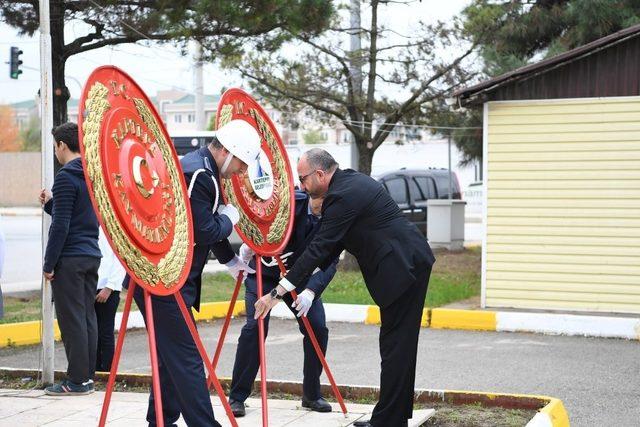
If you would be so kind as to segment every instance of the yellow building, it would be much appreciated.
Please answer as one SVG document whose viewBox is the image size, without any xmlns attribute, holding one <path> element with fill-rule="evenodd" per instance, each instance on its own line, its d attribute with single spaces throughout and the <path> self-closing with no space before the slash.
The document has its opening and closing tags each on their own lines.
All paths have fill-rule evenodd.
<svg viewBox="0 0 640 427">
<path fill-rule="evenodd" d="M 640 313 L 640 24 L 557 56 L 459 91 L 455 95 L 462 106 L 482 105 L 484 109 L 484 223 L 486 227 L 483 244 L 482 307 L 504 307 L 601 312 Z"/>
</svg>

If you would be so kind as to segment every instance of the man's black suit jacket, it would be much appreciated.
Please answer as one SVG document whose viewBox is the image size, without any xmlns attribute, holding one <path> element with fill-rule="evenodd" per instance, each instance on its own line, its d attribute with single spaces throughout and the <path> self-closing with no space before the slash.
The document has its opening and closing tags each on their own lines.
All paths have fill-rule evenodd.
<svg viewBox="0 0 640 427">
<path fill-rule="evenodd" d="M 344 249 L 353 254 L 358 261 L 368 289 L 376 304 L 382 307 L 389 306 L 414 284 L 419 270 L 429 268 L 435 263 L 435 258 L 426 240 L 415 226 L 404 217 L 397 205 L 380 183 L 368 176 L 349 169 L 343 170 L 337 169 L 332 178 L 322 208 L 322 219 L 320 227 L 314 238 L 289 271 L 285 278 L 297 287 L 317 267 L 324 268 Z"/>
</svg>

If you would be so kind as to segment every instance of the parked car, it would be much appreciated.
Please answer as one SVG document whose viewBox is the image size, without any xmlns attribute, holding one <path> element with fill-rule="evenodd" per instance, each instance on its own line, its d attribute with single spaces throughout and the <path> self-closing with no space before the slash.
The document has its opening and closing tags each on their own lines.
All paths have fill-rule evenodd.
<svg viewBox="0 0 640 427">
<path fill-rule="evenodd" d="M 212 131 L 175 131 L 177 132 L 172 132 L 170 136 L 177 153 L 181 157 L 192 151 L 205 146 L 210 143 L 215 133 Z"/>
<path fill-rule="evenodd" d="M 414 170 L 403 169 L 374 176 L 385 188 L 407 218 L 416 225 L 425 236 L 427 235 L 427 200 L 432 199 L 449 199 L 449 169 L 439 169 L 433 168 Z M 461 199 L 460 185 L 456 174 L 451 172 L 451 187 L 452 199 Z"/>
</svg>

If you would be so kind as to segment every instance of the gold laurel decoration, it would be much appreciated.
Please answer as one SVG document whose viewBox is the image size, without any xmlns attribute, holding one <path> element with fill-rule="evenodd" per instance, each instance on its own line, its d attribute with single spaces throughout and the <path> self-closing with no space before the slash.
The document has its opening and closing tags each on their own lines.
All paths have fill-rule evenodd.
<svg viewBox="0 0 640 427">
<path fill-rule="evenodd" d="M 218 128 L 223 126 L 232 120 L 233 110 L 233 106 L 230 104 L 226 104 L 221 108 Z"/>
<path fill-rule="evenodd" d="M 273 244 L 283 240 L 290 217 L 290 184 L 287 175 L 286 164 L 284 159 L 284 155 L 280 150 L 276 138 L 267 123 L 255 109 L 250 109 L 249 113 L 256 121 L 258 129 L 265 139 L 274 158 L 275 168 L 277 171 L 277 178 L 274 183 L 274 196 L 280 200 L 278 211 L 275 218 L 270 227 L 267 237 L 267 241 Z"/>
<path fill-rule="evenodd" d="M 168 170 L 170 176 L 173 195 L 173 204 L 175 215 L 175 223 L 173 241 L 171 246 L 165 257 L 162 258 L 158 264 L 158 272 L 166 287 L 170 287 L 178 281 L 181 272 L 187 258 L 189 241 L 188 240 L 188 224 L 187 210 L 180 183 L 180 178 L 178 169 L 174 163 L 174 159 L 167 140 L 165 138 L 155 117 L 152 113 L 147 104 L 141 99 L 134 98 L 134 103 L 142 119 L 154 136 L 156 140 L 156 144 L 159 148 Z"/>
<path fill-rule="evenodd" d="M 90 89 L 85 104 L 86 118 L 83 122 L 83 141 L 87 166 L 87 172 L 93 185 L 94 197 L 107 232 L 118 253 L 130 269 L 136 273 L 143 281 L 151 286 L 156 286 L 161 279 L 167 288 L 174 286 L 178 280 L 188 252 L 187 216 L 179 180 L 175 168 L 169 168 L 171 183 L 174 194 L 174 205 L 176 213 L 174 237 L 170 250 L 157 266 L 150 262 L 130 240 L 116 217 L 114 208 L 109 197 L 103 174 L 103 168 L 100 153 L 100 132 L 105 113 L 112 107 L 107 100 L 109 92 L 108 87 L 97 81 Z M 160 131 L 157 122 L 143 101 L 135 99 L 139 111 L 146 110 L 147 116 L 143 118 L 156 137 L 157 142 L 167 164 L 173 164 L 173 159 L 166 140 Z"/>
<path fill-rule="evenodd" d="M 249 113 L 256 121 L 259 131 L 265 139 L 274 158 L 275 168 L 277 172 L 277 178 L 274 182 L 274 198 L 280 201 L 277 214 L 271 226 L 267 235 L 267 241 L 272 244 L 277 243 L 283 240 L 290 217 L 290 185 L 287 176 L 286 164 L 283 155 L 280 151 L 276 138 L 271 129 L 256 109 L 250 109 Z M 238 226 L 244 235 L 258 245 L 264 244 L 264 238 L 258 227 L 249 218 L 243 210 L 239 210 L 240 216 Z M 221 108 L 218 127 L 225 126 L 232 118 L 233 105 L 227 104 Z M 224 190 L 227 200 L 232 204 L 237 205 L 237 198 L 232 189 L 232 181 L 229 179 L 224 179 Z"/>
</svg>

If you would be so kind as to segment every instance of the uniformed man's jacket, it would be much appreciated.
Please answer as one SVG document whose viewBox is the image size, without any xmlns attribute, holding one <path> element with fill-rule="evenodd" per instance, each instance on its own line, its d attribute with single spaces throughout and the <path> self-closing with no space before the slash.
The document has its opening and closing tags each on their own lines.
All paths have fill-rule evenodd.
<svg viewBox="0 0 640 427">
<path fill-rule="evenodd" d="M 187 280 L 187 284 L 195 285 L 197 290 L 194 307 L 199 310 L 202 271 L 207 261 L 210 249 L 221 264 L 225 264 L 236 255 L 227 239 L 233 230 L 233 225 L 227 216 L 212 212 L 219 207 L 214 205 L 218 200 L 218 206 L 222 201 L 222 197 L 219 193 L 220 186 L 218 169 L 211 153 L 207 147 L 203 147 L 184 156 L 181 160 L 182 167 L 187 186 L 191 184 L 192 178 L 198 170 L 204 170 L 198 173 L 193 184 L 190 199 L 193 223 L 194 240 L 195 244 L 192 265 Z"/>
<path fill-rule="evenodd" d="M 286 277 L 293 285 L 298 286 L 310 272 L 319 266 L 325 266 L 344 249 L 353 254 L 357 259 L 369 291 L 376 304 L 382 307 L 387 307 L 395 301 L 414 284 L 419 269 L 427 269 L 435 262 L 435 258 L 426 240 L 415 225 L 409 222 L 402 214 L 398 206 L 379 182 L 368 176 L 349 169 L 345 170 L 337 169 L 332 178 L 322 208 L 322 221 L 319 229 L 314 238 L 290 269 Z"/>
</svg>

